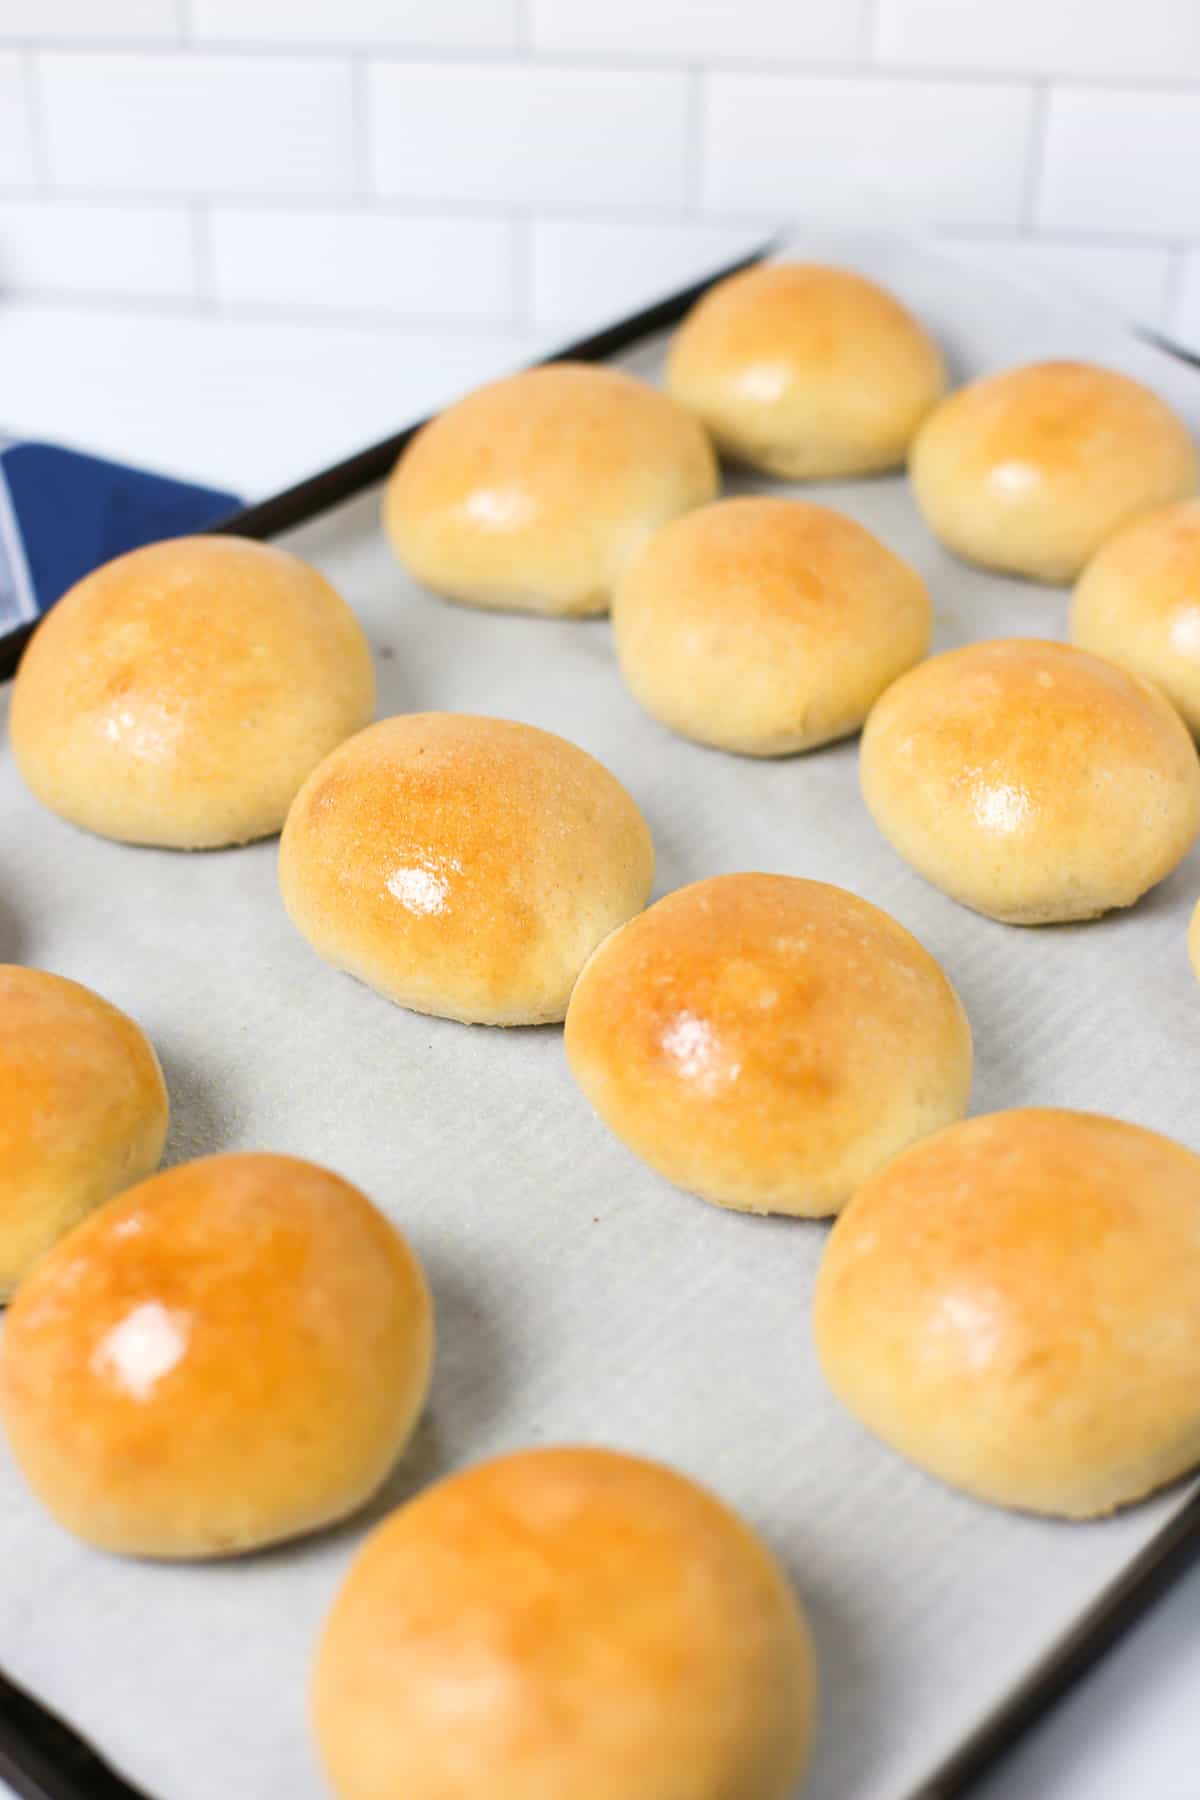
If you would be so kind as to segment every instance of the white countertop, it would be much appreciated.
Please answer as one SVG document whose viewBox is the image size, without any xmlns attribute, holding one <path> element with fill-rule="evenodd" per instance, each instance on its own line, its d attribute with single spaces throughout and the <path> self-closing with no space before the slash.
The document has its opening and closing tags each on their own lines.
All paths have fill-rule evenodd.
<svg viewBox="0 0 1200 1800">
<path fill-rule="evenodd" d="M 203 315 L 9 303 L 0 308 L 0 432 L 41 437 L 262 496 L 388 433 L 452 395 L 537 353 L 537 341 L 517 334 L 411 331 L 398 327 L 217 320 Z M 1200 1728 L 1195 1709 L 1200 1686 L 1200 1565 L 979 1789 L 980 1800 L 1191 1800 L 1200 1795 Z"/>
</svg>

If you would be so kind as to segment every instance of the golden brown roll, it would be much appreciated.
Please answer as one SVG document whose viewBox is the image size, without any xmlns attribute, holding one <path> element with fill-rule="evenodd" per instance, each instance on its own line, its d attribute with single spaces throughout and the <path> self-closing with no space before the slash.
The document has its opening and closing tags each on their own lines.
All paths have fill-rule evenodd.
<svg viewBox="0 0 1200 1800">
<path fill-rule="evenodd" d="M 897 676 L 928 652 L 933 610 L 921 577 L 862 526 L 830 509 L 790 500 L 759 497 L 726 499 L 663 526 L 635 557 L 618 586 L 613 609 L 614 640 L 623 676 L 638 700 L 657 720 L 693 740 L 743 754 L 770 757 L 808 749 L 858 730 L 875 699 Z"/>
<path fill-rule="evenodd" d="M 915 499 L 930 528 L 947 547 L 969 562 L 1049 583 L 1068 584 L 1109 536 L 1140 512 L 1194 493 L 1200 479 L 1196 450 L 1183 421 L 1154 393 L 1126 375 L 1090 364 L 1062 361 L 1022 366 L 976 380 L 949 396 L 926 421 L 911 449 L 910 468 Z"/>
<path fill-rule="evenodd" d="M 791 1800 L 808 1759 L 814 1701 L 813 1660 L 807 1628 L 787 1582 L 765 1547 L 737 1516 L 695 1483 L 659 1465 L 605 1450 L 558 1448 L 515 1453 L 444 1480 L 392 1515 L 366 1542 L 339 1591 L 319 1643 L 311 1694 L 319 1753 L 338 1800 L 450 1800 L 451 1795 L 511 1800 Z"/>
<path fill-rule="evenodd" d="M 0 1416 L 16 1461 L 37 1497 L 62 1525 L 86 1541 L 110 1551 L 154 1558 L 197 1558 L 236 1553 L 317 1529 L 354 1511 L 379 1487 L 410 1435 L 428 1387 L 432 1344 L 431 1302 L 419 1262 L 397 1230 L 350 1184 L 311 1163 L 278 1154 L 213 1156 L 163 1173 L 111 1201 L 65 1237 L 20 1286 L 0 1341 Z"/>
<path fill-rule="evenodd" d="M 0 1302 L 8 1297 L 27 1269 L 85 1214 L 152 1171 L 161 1157 L 168 1125 L 168 1095 L 152 1044 L 133 1020 L 83 985 L 41 970 L 0 964 Z"/>
<path fill-rule="evenodd" d="M 176 848 L 208 848 L 245 842 L 278 832 L 298 787 L 323 755 L 370 719 L 376 698 L 368 643 L 349 608 L 319 572 L 284 550 L 230 536 L 170 539 L 119 557 L 80 581 L 41 622 L 24 654 L 14 683 L 10 727 L 14 757 L 29 787 L 44 805 L 76 825 L 117 840 Z"/>
<path fill-rule="evenodd" d="M 515 722 L 460 714 L 407 714 L 379 722 L 342 746 L 315 771 L 292 807 L 281 841 L 280 882 L 292 922 L 320 955 L 405 1007 L 467 1022 L 514 1025 L 561 1020 L 577 974 L 598 942 L 645 904 L 653 879 L 653 847 L 645 821 L 623 786 L 596 759 L 554 734 Z"/>
<path fill-rule="evenodd" d="M 665 374 L 669 391 L 705 423 L 723 454 L 778 477 L 801 479 L 867 474 L 901 466 L 916 428 L 945 390 L 945 372 L 937 347 L 922 325 L 890 293 L 852 271 L 797 262 L 757 266 L 724 279 L 697 302 L 672 340 Z"/>
<path fill-rule="evenodd" d="M 1154 687 L 1085 651 L 1039 639 L 1003 639 L 975 644 L 934 657 L 900 678 L 873 708 L 862 737 L 861 774 L 864 799 L 882 834 L 919 874 L 966 906 L 1006 923 L 1030 925 L 1092 918 L 1130 904 L 1176 868 L 1200 832 L 1200 766 L 1192 740 L 1175 711 Z"/>
<path fill-rule="evenodd" d="M 566 1052 L 574 1078 L 603 1122 L 642 1159 L 673 1184 L 734 1210 L 816 1217 L 838 1212 L 864 1178 L 907 1144 L 963 1115 L 969 1096 L 973 1053 L 967 1016 L 940 966 L 906 930 L 885 913 L 845 890 L 818 882 L 765 874 L 734 874 L 704 880 L 670 894 L 607 940 L 589 961 L 574 991 L 566 1022 Z"/>
<path fill-rule="evenodd" d="M 659 390 L 613 367 L 562 363 L 527 371 L 484 386 L 460 400 L 424 428 L 401 457 L 384 493 L 384 527 L 400 562 L 424 585 L 449 598 L 481 607 L 563 615 L 607 612 L 612 589 L 631 554 L 657 526 L 716 495 L 719 480 L 712 447 L 696 421 Z"/>
<path fill-rule="evenodd" d="M 1107 541 L 1086 566 L 1073 595 L 1070 630 L 1072 641 L 1155 683 L 1175 706 L 1194 735 L 1200 735 L 1200 499 L 1191 499 L 1142 515 Z"/>
<path fill-rule="evenodd" d="M 863 1424 L 919 1466 L 956 1487 L 996 1504 L 1077 1518 L 1107 1513 L 1185 1474 L 1200 1456 L 1200 1157 L 1163 1136 L 1098 1114 L 1032 1109 L 991 1114 L 956 1125 L 909 1149 L 865 1184 L 831 1233 L 816 1284 L 814 1325 L 819 1362 L 836 1395 Z"/>
</svg>

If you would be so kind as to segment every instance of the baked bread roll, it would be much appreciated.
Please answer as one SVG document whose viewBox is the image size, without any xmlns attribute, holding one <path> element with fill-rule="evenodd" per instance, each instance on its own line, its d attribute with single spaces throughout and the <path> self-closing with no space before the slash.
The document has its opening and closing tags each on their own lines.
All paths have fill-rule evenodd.
<svg viewBox="0 0 1200 1800">
<path fill-rule="evenodd" d="M 807 1627 L 785 1578 L 764 1546 L 738 1517 L 695 1483 L 654 1463 L 598 1449 L 540 1449 L 513 1454 L 446 1479 L 396 1512 L 365 1542 L 336 1598 L 318 1646 L 311 1696 L 316 1738 L 329 1780 L 340 1800 L 448 1800 L 449 1796 L 487 1796 L 487 1800 L 734 1800 L 791 1800 L 808 1758 L 814 1699 L 813 1661 Z"/>
<path fill-rule="evenodd" d="M 820 1366 L 838 1398 L 869 1429 L 920 1467 L 959 1489 L 999 1505 L 1076 1518 L 1105 1514 L 1178 1478 L 1200 1461 L 1200 1157 L 1163 1136 L 1107 1117 L 1029 1108 L 962 1122 L 908 1150 L 864 1185 L 830 1235 L 816 1284 L 813 1321 Z"/>
<path fill-rule="evenodd" d="M 398 559 L 419 582 L 445 597 L 481 607 L 561 615 L 607 612 L 612 589 L 634 549 L 662 523 L 716 495 L 719 480 L 712 447 L 694 419 L 667 396 L 631 375 L 600 365 L 561 363 L 526 371 L 482 387 L 453 405 L 421 430 L 399 461 L 383 495 L 383 524 Z"/>
<path fill-rule="evenodd" d="M 633 559 L 617 589 L 613 611 L 614 642 L 624 678 L 637 699 L 659 721 L 686 737 L 729 751 L 758 756 L 784 755 L 818 746 L 858 730 L 879 693 L 929 650 L 933 609 L 921 577 L 862 526 L 832 510 L 791 500 L 757 497 L 722 500 L 664 526 Z"/>
<path fill-rule="evenodd" d="M 119 557 L 80 581 L 41 622 L 27 647 L 14 682 L 10 728 L 16 764 L 39 801 L 71 823 L 120 841 L 176 848 L 209 848 L 245 842 L 277 833 L 299 786 L 321 758 L 370 719 L 376 703 L 373 668 L 366 640 L 352 613 L 323 575 L 284 550 L 234 537 L 202 536 L 164 541 Z"/>
<path fill-rule="evenodd" d="M 1185 726 L 1168 702 L 1149 684 L 1082 650 L 1043 640 L 1002 638 L 937 655 L 899 679 L 873 708 L 862 737 L 861 780 L 866 803 L 883 836 L 924 878 L 973 910 L 1010 924 L 1030 925 L 1088 919 L 1131 904 L 1178 866 L 1200 831 L 1200 763 Z"/>
<path fill-rule="evenodd" d="M 29 1267 L 88 1212 L 152 1171 L 161 1157 L 168 1125 L 168 1095 L 152 1044 L 133 1020 L 83 985 L 41 970 L 0 964 L 0 1301 L 6 1300 Z"/>
<path fill-rule="evenodd" d="M 1069 584 L 1108 537 L 1140 512 L 1194 493 L 1200 476 L 1196 450 L 1184 422 L 1153 392 L 1122 373 L 1083 363 L 1064 361 L 1032 364 L 984 377 L 952 393 L 925 422 L 912 447 L 910 469 L 915 499 L 931 530 L 947 547 L 968 562 L 1049 583 Z"/>
<path fill-rule="evenodd" d="M 695 303 L 671 342 L 666 369 L 667 389 L 704 422 L 723 455 L 782 478 L 809 479 L 867 474 L 902 466 L 914 432 L 944 391 L 946 376 L 938 349 L 922 325 L 890 293 L 850 270 L 787 262 L 756 266 L 720 281 Z"/>
<path fill-rule="evenodd" d="M 295 926 L 321 956 L 407 1008 L 468 1022 L 515 1025 L 562 1020 L 574 980 L 596 944 L 645 904 L 653 881 L 653 847 L 645 821 L 623 786 L 591 756 L 558 736 L 518 722 L 459 714 L 409 714 L 381 721 L 339 748 L 311 775 L 289 814 L 281 842 L 280 879 L 285 906 Z"/>
<path fill-rule="evenodd" d="M 953 988 L 932 956 L 894 919 L 855 895 L 824 883 L 768 874 L 734 874 L 704 880 L 670 894 L 601 945 L 580 977 L 567 1014 L 565 1043 L 572 1074 L 601 1120 L 651 1168 L 679 1187 L 733 1210 L 814 1217 L 837 1213 L 864 1179 L 905 1145 L 963 1115 L 969 1096 L 973 1049 L 967 1019 Z"/>
<path fill-rule="evenodd" d="M 311 1163 L 281 1155 L 235 1154 L 207 1158 L 166 1171 L 110 1202 L 65 1237 L 21 1285 L 0 1340 L 0 1416 L 17 1464 L 40 1501 L 68 1531 L 105 1550 L 151 1558 L 202 1558 L 242 1552 L 320 1528 L 354 1511 L 378 1489 L 409 1437 L 428 1387 L 432 1344 L 431 1303 L 420 1264 L 397 1230 L 350 1184 Z"/>
<path fill-rule="evenodd" d="M 1071 607 L 1070 634 L 1074 643 L 1103 656 L 1154 683 L 1166 694 L 1194 735 L 1200 735 L 1200 499 L 1191 499 L 1142 515 L 1109 539 L 1089 562 L 1076 586 Z"/>
</svg>

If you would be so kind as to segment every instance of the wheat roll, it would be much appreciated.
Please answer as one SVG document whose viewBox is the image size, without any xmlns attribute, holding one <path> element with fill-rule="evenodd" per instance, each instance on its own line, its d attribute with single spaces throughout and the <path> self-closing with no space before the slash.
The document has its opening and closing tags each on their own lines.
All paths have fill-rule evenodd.
<svg viewBox="0 0 1200 1800">
<path fill-rule="evenodd" d="M 481 607 L 560 615 L 583 615 L 607 612 L 613 588 L 632 552 L 662 523 L 716 495 L 719 479 L 713 450 L 698 423 L 666 395 L 623 371 L 596 365 L 557 363 L 490 383 L 460 400 L 422 429 L 401 457 L 385 490 L 382 520 L 396 556 L 418 581 L 444 597 Z"/>
<path fill-rule="evenodd" d="M 1106 1514 L 1184 1475 L 1200 1458 L 1200 1157 L 1164 1136 L 1099 1114 L 1028 1108 L 962 1122 L 911 1148 L 866 1183 L 830 1234 L 816 1284 L 813 1321 L 820 1366 L 837 1396 L 867 1428 L 931 1475 L 993 1504 L 1076 1518 Z"/>
<path fill-rule="evenodd" d="M 588 963 L 572 997 L 566 1024 L 566 1051 L 573 1076 L 601 1120 L 638 1156 L 673 1184 L 733 1210 L 814 1217 L 837 1213 L 865 1177 L 913 1140 L 961 1116 L 968 1104 L 973 1050 L 967 1019 L 953 987 L 930 954 L 894 918 L 845 890 L 824 883 L 765 873 L 712 877 L 670 894 L 606 941 Z"/>
<path fill-rule="evenodd" d="M 468 1022 L 515 1026 L 562 1020 L 577 973 L 599 941 L 644 905 L 653 880 L 653 848 L 648 828 L 630 795 L 600 763 L 565 739 L 525 724 L 464 714 L 428 713 L 385 719 L 340 747 L 313 773 L 290 812 L 281 842 L 279 883 L 292 922 L 320 955 L 406 1008 Z"/>
<path fill-rule="evenodd" d="M 71 823 L 122 842 L 188 849 L 234 845 L 277 833 L 300 784 L 332 747 L 370 720 L 376 702 L 373 668 L 365 636 L 348 607 L 322 575 L 286 551 L 240 538 L 208 536 L 168 540 L 123 555 L 83 579 L 44 617 L 22 658 L 14 684 L 10 728 L 16 764 L 39 801 Z"/>
<path fill-rule="evenodd" d="M 1116 371 L 1080 362 L 1060 361 L 1027 365 L 981 378 L 951 394 L 927 420 L 913 444 L 910 465 L 914 495 L 929 527 L 947 547 L 968 562 L 1048 583 L 1069 584 L 1106 539 L 1140 512 L 1195 493 L 1200 475 L 1196 450 L 1184 422 L 1152 390 Z"/>
<path fill-rule="evenodd" d="M 966 906 L 1006 923 L 1029 925 L 1088 919 L 1131 904 L 1178 866 L 1200 831 L 1200 766 L 1192 740 L 1175 710 L 1152 685 L 1083 650 L 1045 640 L 1001 638 L 937 655 L 899 679 L 873 708 L 862 737 L 861 776 L 865 801 L 881 833 L 919 874 Z"/>
<path fill-rule="evenodd" d="M 790 500 L 757 497 L 723 500 L 664 526 L 635 557 L 618 587 L 613 610 L 614 639 L 622 674 L 637 699 L 656 719 L 687 738 L 740 754 L 774 757 L 813 748 L 858 730 L 879 693 L 929 650 L 933 609 L 921 577 L 860 524 L 827 508 Z"/>
<path fill-rule="evenodd" d="M 657 1464 L 603 1449 L 550 1448 L 518 1452 L 446 1479 L 392 1515 L 359 1550 L 319 1638 L 312 1690 L 313 1720 L 322 1760 L 338 1800 L 436 1800 L 485 1795 L 491 1800 L 763 1800 L 792 1800 L 808 1759 L 814 1701 L 813 1659 L 807 1627 L 785 1577 L 763 1544 L 737 1516 L 696 1483 Z"/>
<path fill-rule="evenodd" d="M 175 1167 L 111 1201 L 65 1237 L 20 1286 L 0 1341 L 0 1416 L 15 1460 L 38 1499 L 68 1531 L 105 1550 L 153 1558 L 205 1558 L 241 1552 L 314 1530 L 354 1511 L 378 1489 L 410 1435 L 428 1388 L 432 1343 L 431 1302 L 419 1263 L 399 1233 L 350 1183 L 310 1163 L 277 1154 L 229 1154 Z"/>
<path fill-rule="evenodd" d="M 1104 656 L 1159 686 L 1176 708 L 1194 735 L 1200 735 L 1200 499 L 1191 499 L 1142 515 L 1107 541 L 1087 565 L 1074 591 L 1069 632 L 1075 644 Z"/>
<path fill-rule="evenodd" d="M 669 391 L 703 421 L 723 455 L 782 478 L 811 479 L 868 474 L 901 466 L 916 428 L 943 393 L 946 377 L 939 351 L 927 331 L 897 299 L 873 282 L 846 269 L 787 262 L 756 266 L 718 282 L 688 313 L 670 345 L 666 375 Z"/>
<path fill-rule="evenodd" d="M 136 1022 L 84 985 L 43 970 L 0 964 L 0 1301 L 6 1299 L 32 1264 L 87 1213 L 154 1170 L 161 1156 L 168 1126 L 168 1095 L 155 1051 Z"/>
</svg>

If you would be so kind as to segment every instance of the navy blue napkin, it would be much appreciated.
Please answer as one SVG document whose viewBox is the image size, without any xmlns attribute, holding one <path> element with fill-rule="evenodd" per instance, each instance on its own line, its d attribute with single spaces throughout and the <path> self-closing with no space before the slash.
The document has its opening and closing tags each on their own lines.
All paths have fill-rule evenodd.
<svg viewBox="0 0 1200 1800">
<path fill-rule="evenodd" d="M 0 439 L 0 640 L 35 621 L 79 578 L 116 555 L 151 542 L 197 530 L 233 512 L 241 503 L 235 494 L 169 478 L 49 444 Z"/>
</svg>

